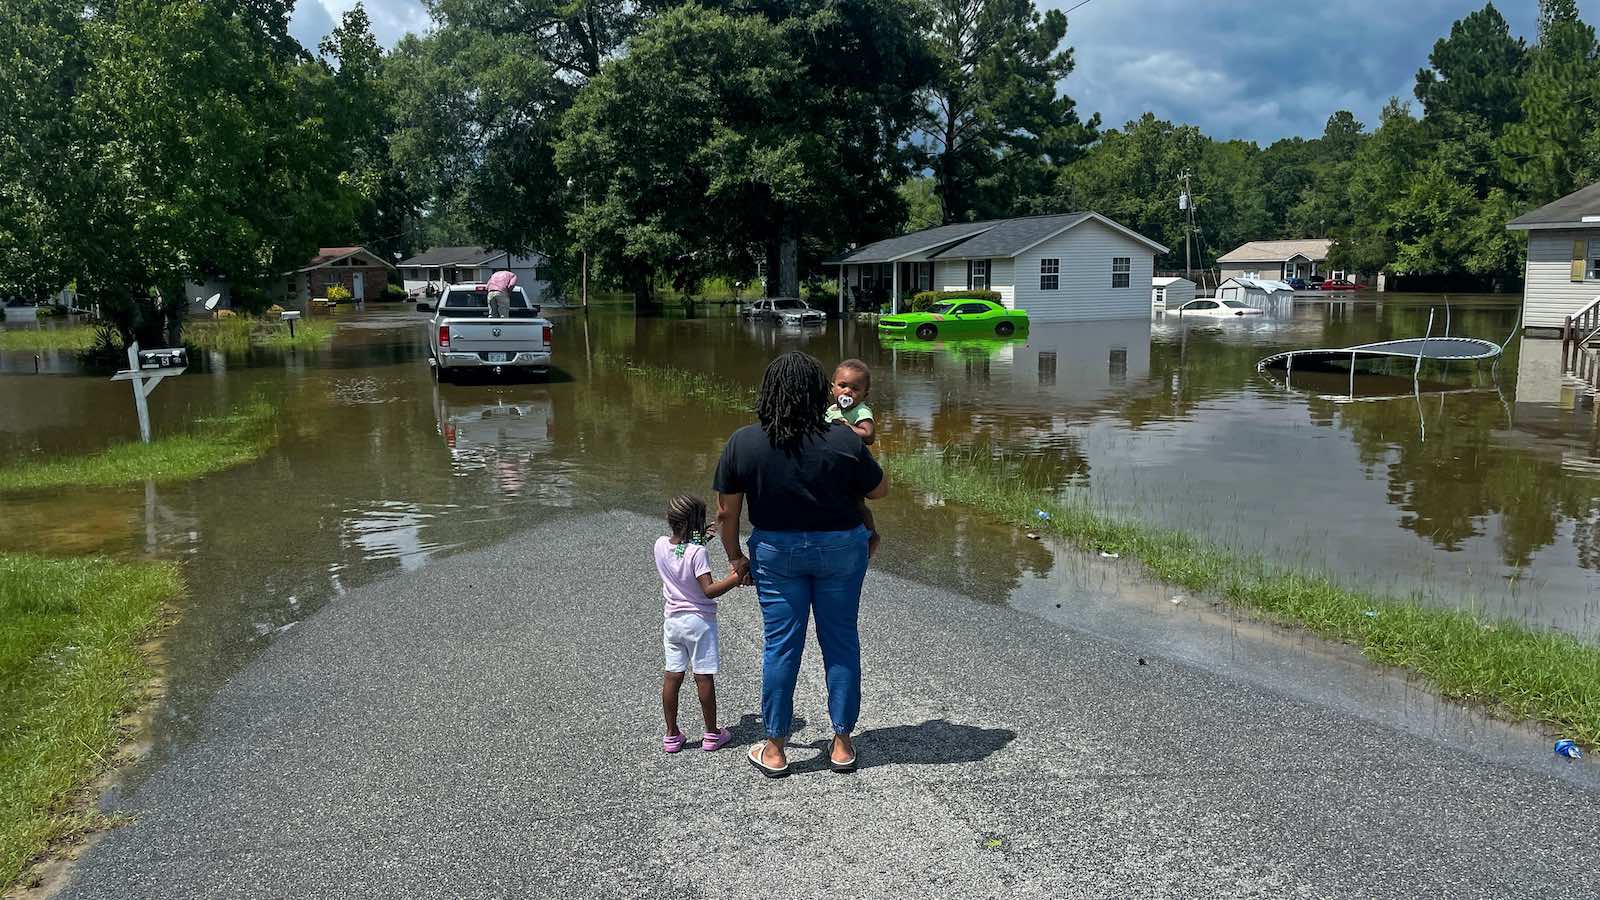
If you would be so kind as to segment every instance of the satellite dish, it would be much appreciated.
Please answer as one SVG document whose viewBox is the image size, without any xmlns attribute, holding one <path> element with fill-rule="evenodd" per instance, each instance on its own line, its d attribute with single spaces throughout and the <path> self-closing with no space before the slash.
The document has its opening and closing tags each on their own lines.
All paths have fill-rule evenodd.
<svg viewBox="0 0 1600 900">
<path fill-rule="evenodd" d="M 208 311 L 214 311 L 220 303 L 221 298 L 220 291 L 210 296 L 204 303 L 204 308 Z"/>
</svg>

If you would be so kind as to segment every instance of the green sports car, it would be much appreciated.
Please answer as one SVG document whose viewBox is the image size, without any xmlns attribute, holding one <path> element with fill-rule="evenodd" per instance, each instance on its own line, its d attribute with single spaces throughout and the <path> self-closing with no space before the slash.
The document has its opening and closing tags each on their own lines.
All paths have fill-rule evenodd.
<svg viewBox="0 0 1600 900">
<path fill-rule="evenodd" d="M 881 336 L 913 336 L 923 340 L 946 338 L 1005 336 L 1026 332 L 1029 326 L 1027 311 L 1007 308 L 993 301 L 976 299 L 955 299 L 934 304 L 928 311 L 886 315 L 880 318 L 878 328 Z"/>
</svg>

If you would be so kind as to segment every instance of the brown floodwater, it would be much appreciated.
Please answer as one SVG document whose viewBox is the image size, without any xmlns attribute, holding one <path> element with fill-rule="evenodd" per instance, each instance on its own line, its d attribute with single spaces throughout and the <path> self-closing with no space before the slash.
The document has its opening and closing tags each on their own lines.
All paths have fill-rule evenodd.
<svg viewBox="0 0 1600 900">
<path fill-rule="evenodd" d="M 722 440 L 752 414 L 679 395 L 670 384 L 628 378 L 602 364 L 602 353 L 706 372 L 753 385 L 771 356 L 798 347 L 830 362 L 858 356 L 873 366 L 872 402 L 887 449 L 935 448 L 1003 459 L 1044 484 L 1126 515 L 1197 532 L 1239 549 L 1334 573 L 1339 579 L 1448 606 L 1467 606 L 1600 640 L 1600 454 L 1593 401 L 1561 376 L 1555 341 L 1514 340 L 1501 364 L 1425 368 L 1415 393 L 1409 369 L 1382 375 L 1296 373 L 1290 384 L 1255 372 L 1255 361 L 1277 350 L 1421 335 L 1432 309 L 1442 331 L 1446 297 L 1382 294 L 1382 303 L 1308 304 L 1257 320 L 1193 323 L 1172 318 L 1034 327 L 1023 341 L 882 345 L 873 329 L 849 321 L 803 330 L 742 321 L 723 310 L 637 319 L 622 308 L 556 313 L 556 367 L 548 381 L 438 385 L 429 376 L 422 314 L 388 307 L 345 318 L 325 349 L 194 355 L 190 373 L 165 381 L 150 398 L 157 435 L 260 395 L 279 405 L 281 441 L 259 461 L 187 483 L 0 496 L 0 549 L 181 559 L 193 590 L 169 639 L 173 700 L 161 714 L 177 733 L 211 689 L 264 644 L 352 586 L 483 545 L 563 512 L 618 506 L 654 515 L 672 492 L 706 493 Z M 1033 597 L 1065 567 L 1059 549 L 906 488 L 878 507 L 887 569 L 995 603 Z M 0 352 L 0 464 L 93 451 L 138 435 L 129 386 L 81 369 L 72 354 L 34 354 Z M 1451 333 L 1502 341 L 1515 324 L 1517 297 L 1449 297 Z"/>
</svg>

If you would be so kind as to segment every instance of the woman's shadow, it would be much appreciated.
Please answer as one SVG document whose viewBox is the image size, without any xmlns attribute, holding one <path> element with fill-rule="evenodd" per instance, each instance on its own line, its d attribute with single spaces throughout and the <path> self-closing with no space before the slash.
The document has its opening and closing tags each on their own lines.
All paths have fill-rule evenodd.
<svg viewBox="0 0 1600 900">
<path fill-rule="evenodd" d="M 855 741 L 860 770 L 892 765 L 939 765 L 979 762 L 1001 750 L 1017 736 L 1013 730 L 997 728 L 991 729 L 953 723 L 943 719 L 932 719 L 917 725 L 901 725 L 870 729 L 856 734 Z M 796 774 L 827 769 L 830 740 L 825 738 L 806 744 L 790 744 L 790 770 Z M 761 738 L 761 731 L 753 715 L 746 715 L 734 729 L 737 744 L 747 744 Z M 802 747 L 817 751 L 813 758 L 800 759 Z M 805 723 L 797 717 L 795 725 L 797 731 Z"/>
</svg>

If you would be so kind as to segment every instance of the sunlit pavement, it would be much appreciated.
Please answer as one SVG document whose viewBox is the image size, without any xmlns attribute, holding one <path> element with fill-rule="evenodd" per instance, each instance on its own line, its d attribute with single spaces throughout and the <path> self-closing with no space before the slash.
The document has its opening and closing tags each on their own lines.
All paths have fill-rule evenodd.
<svg viewBox="0 0 1600 900">
<path fill-rule="evenodd" d="M 660 592 L 647 551 L 658 524 L 627 513 L 607 513 L 557 520 L 486 550 L 466 553 L 354 590 L 284 634 L 221 688 L 196 724 L 195 736 L 117 805 L 134 820 L 104 837 L 75 868 L 63 897 L 294 896 L 848 897 L 1183 896 L 1594 896 L 1600 892 L 1600 794 L 1538 765 L 1504 766 L 1329 709 L 1136 652 L 1128 646 L 874 572 L 862 606 L 866 679 L 858 774 L 836 775 L 822 765 L 827 726 L 820 667 L 813 643 L 802 678 L 793 778 L 762 781 L 741 756 L 757 733 L 760 628 L 752 590 L 724 599 L 721 703 L 738 739 L 722 752 L 663 755 L 659 741 Z M 697 720 L 691 692 L 685 692 L 684 725 Z"/>
</svg>

